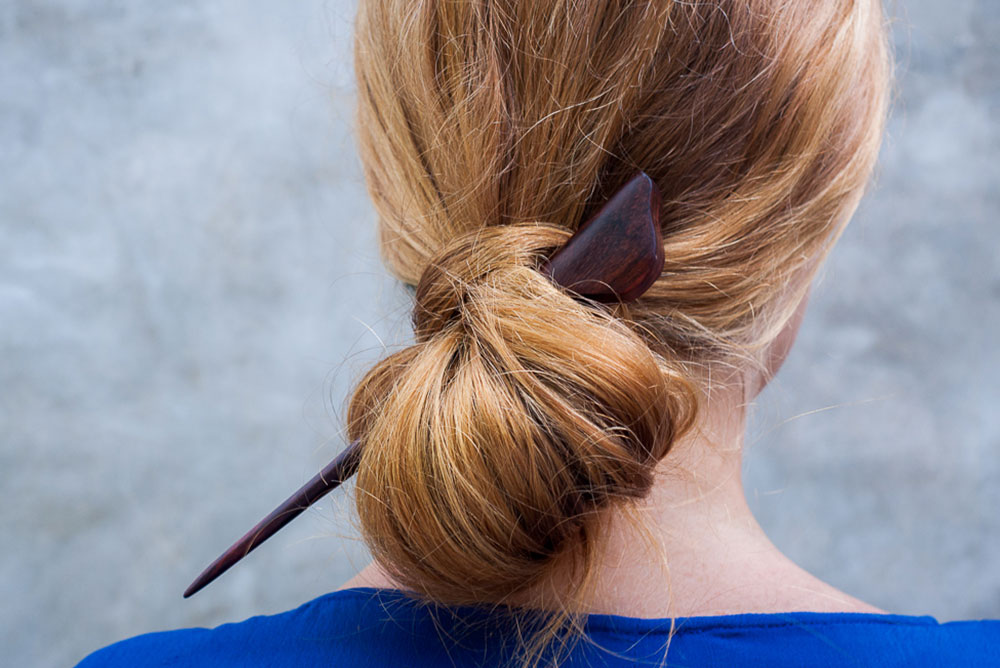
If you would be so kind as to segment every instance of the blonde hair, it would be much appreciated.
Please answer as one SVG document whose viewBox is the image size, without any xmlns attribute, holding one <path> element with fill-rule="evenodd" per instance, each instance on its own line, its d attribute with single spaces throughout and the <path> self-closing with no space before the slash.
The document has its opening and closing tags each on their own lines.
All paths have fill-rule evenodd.
<svg viewBox="0 0 1000 668">
<path fill-rule="evenodd" d="M 395 581 L 422 599 L 456 605 L 506 602 L 512 595 L 550 586 L 556 573 L 570 568 L 575 585 L 542 638 L 553 639 L 560 625 L 581 609 L 601 537 L 601 514 L 648 494 L 654 467 L 697 419 L 702 367 L 752 361 L 789 319 L 811 278 L 856 206 L 876 160 L 886 115 L 891 63 L 879 0 L 685 2 L 674 0 L 583 2 L 576 0 L 362 0 L 356 26 L 360 145 L 367 183 L 379 215 L 379 241 L 386 264 L 402 281 L 415 285 L 414 344 L 380 362 L 361 380 L 348 406 L 348 436 L 365 444 L 357 479 L 356 503 L 363 535 L 377 561 Z M 649 174 L 663 192 L 662 223 L 666 264 L 661 278 L 634 304 L 603 307 L 576 301 L 537 272 L 537 265 L 639 168 Z"/>
</svg>

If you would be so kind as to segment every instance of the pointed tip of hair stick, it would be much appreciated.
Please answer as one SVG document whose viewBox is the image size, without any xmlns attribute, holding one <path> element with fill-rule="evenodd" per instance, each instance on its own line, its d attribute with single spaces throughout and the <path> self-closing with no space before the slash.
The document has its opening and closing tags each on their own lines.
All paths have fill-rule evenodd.
<svg viewBox="0 0 1000 668">
<path fill-rule="evenodd" d="M 357 470 L 360 460 L 361 446 L 359 441 L 354 441 L 315 476 L 270 513 L 207 567 L 184 592 L 183 597 L 188 598 L 199 591 L 217 578 L 313 504 L 353 475 Z"/>
</svg>

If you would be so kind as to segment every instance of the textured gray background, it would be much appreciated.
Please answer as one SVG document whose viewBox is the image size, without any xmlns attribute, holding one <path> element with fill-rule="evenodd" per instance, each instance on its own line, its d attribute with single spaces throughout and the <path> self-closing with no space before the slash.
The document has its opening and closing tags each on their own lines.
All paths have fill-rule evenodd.
<svg viewBox="0 0 1000 668">
<path fill-rule="evenodd" d="M 214 625 L 289 608 L 338 586 L 365 563 L 365 549 L 357 540 L 344 495 L 336 493 L 203 593 L 185 602 L 179 594 L 205 564 L 344 445 L 338 428 L 346 389 L 385 349 L 407 341 L 406 295 L 381 270 L 352 136 L 351 2 L 145 2 L 7 0 L 0 8 L 0 256 L 0 644 L 9 665 L 69 666 L 93 649 L 133 634 L 181 626 Z M 774 387 L 763 395 L 750 432 L 746 479 L 753 504 L 776 542 L 805 567 L 849 592 L 892 611 L 955 618 L 1000 615 L 1000 367 L 995 339 L 1000 323 L 998 123 L 1000 4 L 992 0 L 909 0 L 895 8 L 901 88 L 876 184 L 834 254 L 816 291 L 797 346 Z"/>
</svg>

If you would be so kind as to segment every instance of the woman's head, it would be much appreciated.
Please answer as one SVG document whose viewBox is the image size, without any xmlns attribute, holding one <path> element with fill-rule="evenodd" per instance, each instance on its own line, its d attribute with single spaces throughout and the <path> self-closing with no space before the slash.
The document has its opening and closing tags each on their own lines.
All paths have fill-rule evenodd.
<svg viewBox="0 0 1000 668">
<path fill-rule="evenodd" d="M 585 580 L 599 512 L 649 492 L 653 467 L 696 419 L 706 368 L 766 368 L 768 347 L 787 329 L 817 267 L 853 212 L 876 158 L 887 104 L 889 65 L 881 8 L 877 0 L 695 2 L 663 1 L 492 0 L 466 1 L 362 0 L 357 26 L 356 58 L 361 148 L 369 189 L 378 211 L 381 250 L 392 272 L 417 288 L 414 315 L 416 344 L 379 363 L 361 382 L 350 404 L 350 435 L 367 443 L 358 478 L 358 503 L 363 532 L 380 564 L 403 585 L 438 601 L 501 601 L 508 593 L 542 583 L 567 559 Z M 538 264 L 639 168 L 651 176 L 663 193 L 662 223 L 666 264 L 661 278 L 633 305 L 602 308 L 574 301 L 536 271 Z"/>
</svg>

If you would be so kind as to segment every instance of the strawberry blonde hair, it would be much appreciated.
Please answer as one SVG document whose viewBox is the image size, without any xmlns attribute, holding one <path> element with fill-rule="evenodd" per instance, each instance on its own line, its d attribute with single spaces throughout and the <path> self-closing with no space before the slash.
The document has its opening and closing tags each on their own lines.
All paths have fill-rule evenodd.
<svg viewBox="0 0 1000 668">
<path fill-rule="evenodd" d="M 556 572 L 569 570 L 573 584 L 522 659 L 525 665 L 538 660 L 544 645 L 581 618 L 602 535 L 600 520 L 608 509 L 624 509 L 650 491 L 655 466 L 695 422 L 708 368 L 753 363 L 786 323 L 857 204 L 875 163 L 887 111 L 892 64 L 879 0 L 721 0 L 710 2 L 672 0 L 361 0 L 356 27 L 355 64 L 358 81 L 358 130 L 367 184 L 378 213 L 379 240 L 384 261 L 396 276 L 415 287 L 414 344 L 379 362 L 358 384 L 348 406 L 349 437 L 364 442 L 355 499 L 364 538 L 382 569 L 421 600 L 452 604 L 503 604 L 515 594 L 551 589 Z M 661 189 L 665 266 L 661 278 L 634 304 L 603 306 L 576 301 L 536 270 L 542 260 L 639 168 Z"/>
</svg>

